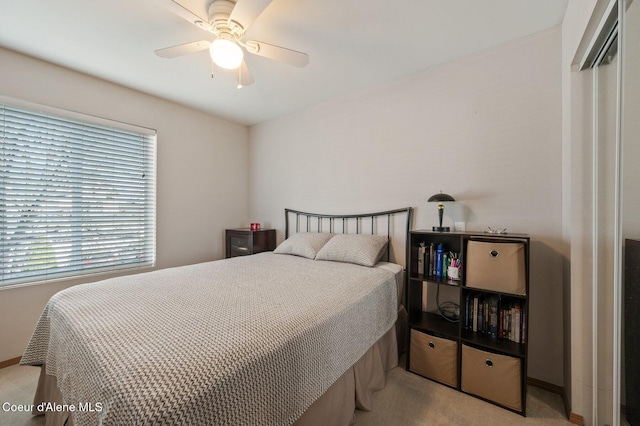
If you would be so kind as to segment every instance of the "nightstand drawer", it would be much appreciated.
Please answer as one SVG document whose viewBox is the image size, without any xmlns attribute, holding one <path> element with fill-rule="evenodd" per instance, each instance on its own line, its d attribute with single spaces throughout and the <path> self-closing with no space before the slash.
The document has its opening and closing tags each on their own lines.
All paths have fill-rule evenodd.
<svg viewBox="0 0 640 426">
<path fill-rule="evenodd" d="M 504 406 L 522 412 L 521 383 L 521 362 L 519 358 L 483 351 L 466 345 L 462 345 L 461 391 L 476 395 Z"/>
<path fill-rule="evenodd" d="M 244 235 L 240 237 L 230 236 L 230 257 L 232 257 L 251 254 L 250 239 Z"/>
<path fill-rule="evenodd" d="M 453 387 L 457 387 L 458 378 L 457 374 L 458 354 L 458 345 L 456 341 L 441 338 L 430 335 L 411 329 L 410 356 L 410 370 L 416 373 L 442 383 Z"/>
<path fill-rule="evenodd" d="M 274 229 L 251 230 L 252 229 L 246 228 L 241 229 L 226 229 L 226 258 L 254 254 L 274 250 L 276 246 L 276 235 Z"/>
</svg>

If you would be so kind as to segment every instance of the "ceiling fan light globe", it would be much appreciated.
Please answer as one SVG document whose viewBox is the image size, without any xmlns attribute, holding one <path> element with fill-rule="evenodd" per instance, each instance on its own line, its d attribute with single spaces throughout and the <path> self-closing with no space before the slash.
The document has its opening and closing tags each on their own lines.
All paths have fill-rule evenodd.
<svg viewBox="0 0 640 426">
<path fill-rule="evenodd" d="M 220 38 L 213 41 L 209 48 L 211 57 L 214 63 L 222 68 L 229 69 L 237 69 L 241 65 L 243 58 L 243 52 L 239 45 L 232 41 Z"/>
</svg>

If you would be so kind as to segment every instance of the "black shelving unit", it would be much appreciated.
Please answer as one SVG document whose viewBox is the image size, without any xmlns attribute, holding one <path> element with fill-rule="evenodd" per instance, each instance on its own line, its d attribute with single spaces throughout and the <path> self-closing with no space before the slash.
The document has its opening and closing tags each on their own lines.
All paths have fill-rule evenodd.
<svg viewBox="0 0 640 426">
<path fill-rule="evenodd" d="M 529 253 L 530 239 L 527 234 L 494 234 L 471 232 L 435 232 L 427 230 L 410 231 L 408 270 L 409 277 L 405 297 L 409 316 L 406 369 L 526 416 L 526 394 L 528 325 L 529 313 Z M 467 286 L 467 249 L 470 241 L 498 244 L 523 245 L 525 278 L 524 294 L 512 293 L 501 288 L 499 292 L 491 288 L 491 283 L 483 288 Z M 454 252 L 462 262 L 457 280 L 442 276 L 438 277 L 431 275 L 427 264 L 420 268 L 419 262 L 421 242 L 426 246 L 443 244 L 445 253 Z M 493 300 L 499 305 L 492 311 L 493 319 L 500 321 L 493 331 L 495 336 L 480 329 L 467 328 L 476 312 L 472 312 L 465 305 L 475 297 L 480 301 Z M 436 347 L 444 343 L 455 346 L 458 350 L 445 352 L 447 356 L 455 359 L 441 359 Z M 507 335 L 506 329 L 514 324 L 516 312 L 519 319 L 519 334 Z M 450 375 L 444 378 L 431 372 L 450 369 Z M 423 290 L 428 291 L 427 306 L 423 306 Z M 443 315 L 437 307 L 446 302 L 448 306 Z M 517 305 L 519 310 L 514 311 L 508 308 Z M 435 300 L 434 294 L 439 294 L 439 301 Z M 518 336 L 519 342 L 511 340 Z M 491 374 L 501 376 L 493 378 Z M 415 346 L 412 351 L 412 340 Z M 513 313 L 514 319 L 509 321 Z"/>
</svg>

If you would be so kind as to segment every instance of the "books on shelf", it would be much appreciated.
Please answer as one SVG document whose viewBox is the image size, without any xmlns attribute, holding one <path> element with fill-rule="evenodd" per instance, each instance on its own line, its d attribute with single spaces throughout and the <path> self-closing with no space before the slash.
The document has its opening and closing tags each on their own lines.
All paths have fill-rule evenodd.
<svg viewBox="0 0 640 426">
<path fill-rule="evenodd" d="M 518 343 L 526 343 L 526 306 L 523 301 L 505 298 L 495 295 L 484 295 L 480 293 L 471 292 L 467 294 L 465 304 L 465 319 L 464 328 L 468 330 L 486 335 L 497 340 L 509 340 Z"/>
<path fill-rule="evenodd" d="M 428 311 L 428 284 L 427 282 L 423 282 L 422 297 L 421 305 L 423 313 Z"/>
<path fill-rule="evenodd" d="M 472 328 L 474 332 L 478 332 L 478 316 L 479 300 L 479 296 L 478 298 L 477 296 L 473 298 L 473 309 L 471 313 L 471 317 L 473 321 L 473 323 Z"/>
<path fill-rule="evenodd" d="M 499 306 L 499 299 L 497 296 L 489 297 L 488 308 L 488 334 L 493 338 L 498 338 L 498 320 L 499 312 L 498 314 Z"/>
<path fill-rule="evenodd" d="M 427 271 L 427 275 L 435 276 L 435 254 L 436 256 L 435 250 L 435 246 L 433 242 L 431 242 L 429 248 L 429 260 L 428 264 L 429 266 Z"/>
<path fill-rule="evenodd" d="M 453 280 L 459 280 L 462 263 L 460 253 L 448 251 L 443 243 L 435 243 L 431 242 L 428 246 L 422 241 L 416 250 L 418 250 L 417 263 L 417 274 L 426 277 L 434 277 L 437 279 L 451 278 Z M 458 273 L 451 277 L 448 277 L 449 268 L 458 268 Z"/>
</svg>

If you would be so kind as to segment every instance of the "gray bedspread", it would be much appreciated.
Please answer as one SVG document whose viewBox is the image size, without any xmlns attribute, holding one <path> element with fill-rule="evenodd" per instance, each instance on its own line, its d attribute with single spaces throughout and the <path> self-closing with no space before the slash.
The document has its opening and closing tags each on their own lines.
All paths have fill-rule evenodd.
<svg viewBox="0 0 640 426">
<path fill-rule="evenodd" d="M 386 270 L 332 262 L 314 261 L 293 256 L 262 253 L 257 255 L 162 270 L 72 287 L 53 296 L 45 308 L 20 363 L 30 365 L 46 365 L 47 373 L 56 377 L 65 404 L 75 408 L 73 419 L 76 426 L 101 424 L 108 425 L 285 425 L 293 423 L 336 379 L 360 358 L 395 323 L 397 294 L 394 275 Z M 87 410 L 90 402 L 94 411 Z"/>
</svg>

